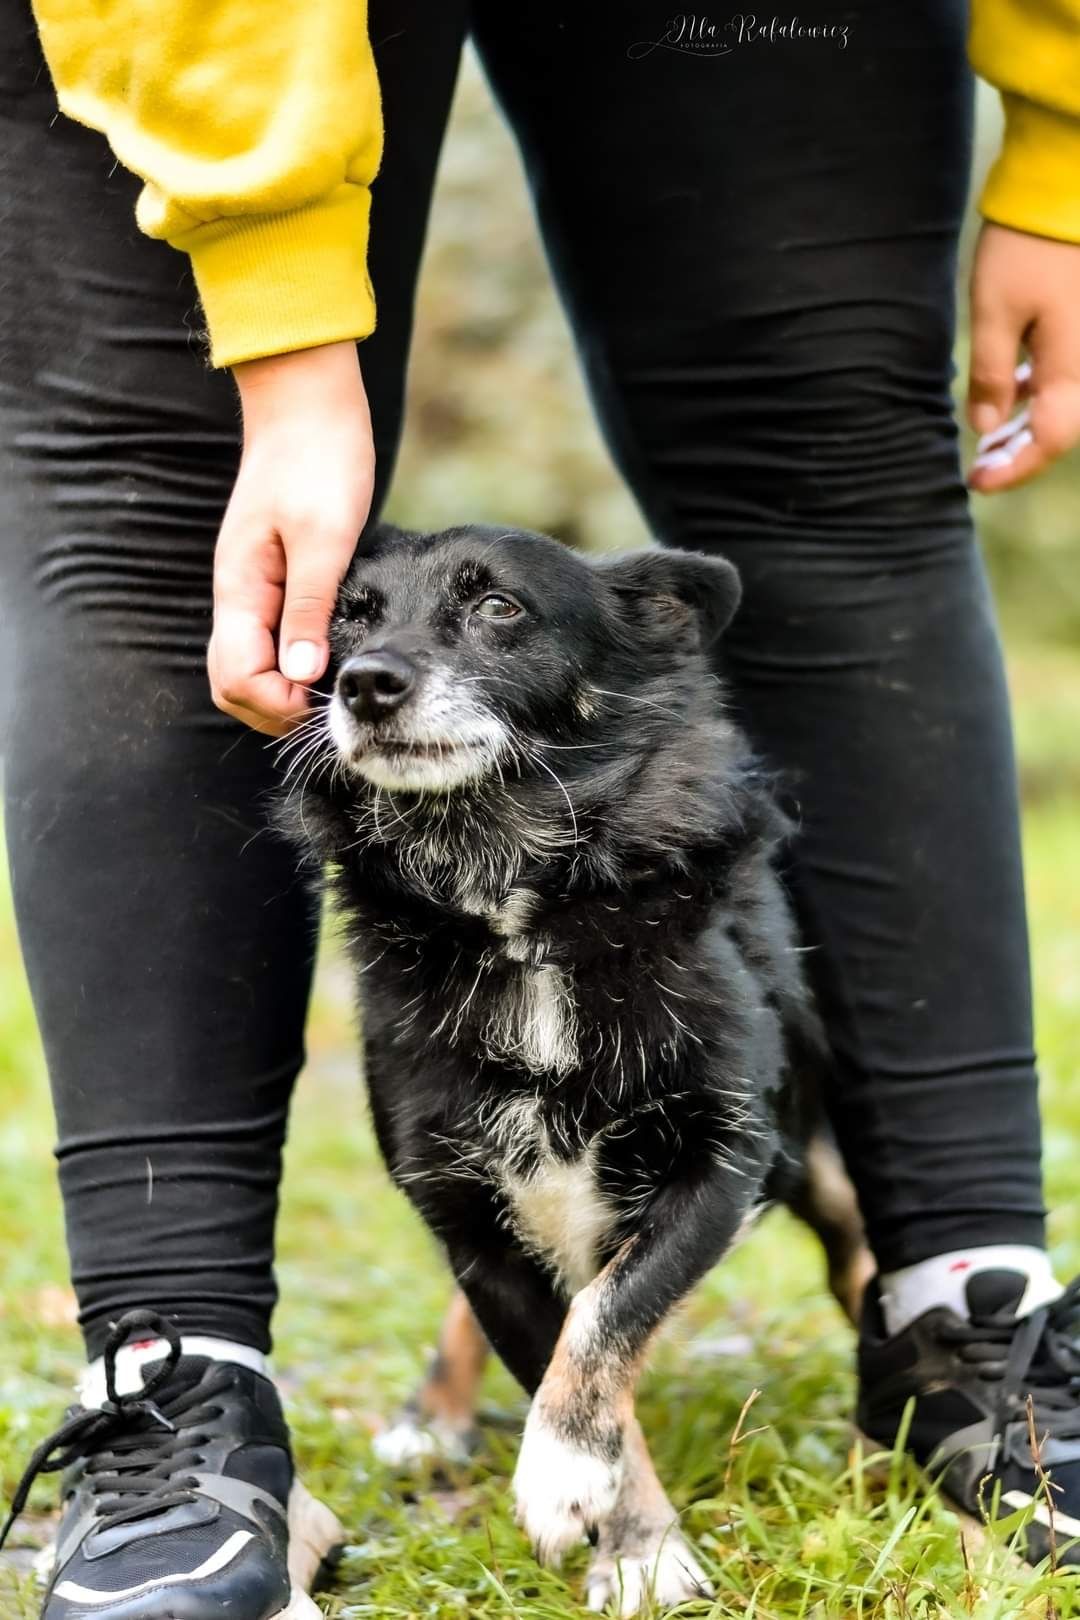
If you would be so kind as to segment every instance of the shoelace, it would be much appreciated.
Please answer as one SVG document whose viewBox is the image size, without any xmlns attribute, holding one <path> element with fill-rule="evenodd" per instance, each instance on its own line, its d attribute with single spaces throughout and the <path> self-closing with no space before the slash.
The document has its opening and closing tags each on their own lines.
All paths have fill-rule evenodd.
<svg viewBox="0 0 1080 1620">
<path fill-rule="evenodd" d="M 997 1434 L 1002 1438 L 1007 1424 L 1023 1416 L 1027 1395 L 1031 1395 L 1037 1432 L 1061 1439 L 1080 1439 L 1080 1277 L 1075 1278 L 1058 1300 L 1019 1319 L 976 1318 L 969 1322 L 944 1324 L 942 1332 L 947 1341 L 956 1345 L 960 1355 L 986 1382 L 999 1382 L 996 1418 Z"/>
<path fill-rule="evenodd" d="M 102 1499 L 101 1524 L 110 1526 L 152 1514 L 193 1499 L 192 1466 L 200 1461 L 199 1446 L 209 1438 L 198 1432 L 197 1424 L 221 1412 L 209 1399 L 217 1390 L 213 1380 L 178 1392 L 159 1406 L 154 1397 L 165 1389 L 181 1357 L 181 1341 L 173 1327 L 153 1311 L 129 1311 L 115 1324 L 104 1349 L 104 1364 L 107 1398 L 99 1409 L 72 1408 L 63 1424 L 36 1448 L 12 1498 L 11 1510 L 0 1532 L 0 1549 L 26 1505 L 33 1483 L 39 1475 L 64 1470 L 80 1458 L 86 1458 L 85 1476 L 95 1497 Z M 122 1395 L 116 1389 L 116 1361 L 120 1350 L 134 1336 L 164 1339 L 169 1349 L 163 1362 L 137 1392 Z"/>
</svg>

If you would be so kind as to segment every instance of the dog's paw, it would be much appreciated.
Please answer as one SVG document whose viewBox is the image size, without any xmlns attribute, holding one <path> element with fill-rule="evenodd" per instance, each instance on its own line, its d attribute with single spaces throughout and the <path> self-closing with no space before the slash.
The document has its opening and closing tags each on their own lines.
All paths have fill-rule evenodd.
<svg viewBox="0 0 1080 1620">
<path fill-rule="evenodd" d="M 566 1552 L 585 1537 L 595 1538 L 610 1516 L 618 1496 L 622 1474 L 622 1457 L 611 1460 L 560 1438 L 534 1409 L 527 1422 L 513 1482 L 517 1520 L 528 1536 L 540 1563 L 557 1566 Z"/>
<path fill-rule="evenodd" d="M 375 1454 L 387 1467 L 405 1473 L 421 1470 L 426 1466 L 442 1463 L 460 1466 L 468 1463 L 475 1444 L 474 1431 L 461 1431 L 438 1419 L 425 1420 L 405 1411 L 390 1426 L 376 1435 L 372 1443 Z"/>
<path fill-rule="evenodd" d="M 592 1560 L 586 1578 L 586 1599 L 589 1610 L 600 1612 L 610 1608 L 621 1617 L 631 1617 L 655 1608 L 669 1608 L 696 1597 L 713 1597 L 713 1588 L 685 1539 L 673 1528 L 668 1530 L 657 1547 L 646 1555 L 621 1555 L 617 1552 L 600 1551 Z"/>
</svg>

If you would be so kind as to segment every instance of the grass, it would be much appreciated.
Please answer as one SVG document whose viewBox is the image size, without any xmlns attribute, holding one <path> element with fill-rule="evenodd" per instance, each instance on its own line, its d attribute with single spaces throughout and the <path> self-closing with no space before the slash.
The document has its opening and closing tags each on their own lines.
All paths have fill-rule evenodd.
<svg viewBox="0 0 1080 1620">
<path fill-rule="evenodd" d="M 963 1552 L 957 1521 L 899 1460 L 882 1483 L 850 1447 L 851 1335 L 823 1290 L 815 1245 L 779 1214 L 701 1288 L 661 1344 L 643 1386 L 641 1409 L 661 1472 L 713 1575 L 719 1597 L 682 1612 L 773 1619 L 968 1615 L 980 1619 L 1080 1615 L 1080 1582 L 1045 1571 L 1021 1571 L 995 1542 Z M 487 1449 L 448 1493 L 427 1482 L 406 1490 L 373 1459 L 369 1435 L 415 1382 L 433 1339 L 448 1286 L 433 1247 L 378 1165 L 362 1110 L 342 971 L 327 954 L 311 1025 L 311 1059 L 294 1107 L 281 1226 L 277 1364 L 305 1478 L 343 1517 L 355 1540 L 335 1586 L 320 1598 L 328 1617 L 433 1620 L 489 1615 L 562 1620 L 578 1614 L 582 1555 L 562 1575 L 538 1570 L 511 1521 L 506 1494 L 522 1400 L 501 1368 L 489 1373 Z M 20 970 L 7 897 L 0 897 L 0 1240 L 4 1281 L 0 1306 L 0 1484 L 8 1495 L 34 1442 L 55 1423 L 79 1364 L 50 1151 L 52 1130 L 42 1063 Z M 1080 1131 L 1080 852 L 1075 831 L 1080 788 L 1075 722 L 1080 663 L 1064 655 L 1014 660 L 1028 810 L 1026 830 L 1046 1113 L 1052 1249 L 1062 1275 L 1080 1268 L 1077 1144 Z M 24 1554 L 0 1570 L 0 1616 L 25 1620 L 37 1613 Z M 42 1537 L 47 1521 L 32 1515 L 17 1537 L 23 1549 Z M 33 1495 L 38 1516 L 50 1506 L 47 1480 Z M 733 1444 L 744 1403 L 756 1394 Z"/>
</svg>

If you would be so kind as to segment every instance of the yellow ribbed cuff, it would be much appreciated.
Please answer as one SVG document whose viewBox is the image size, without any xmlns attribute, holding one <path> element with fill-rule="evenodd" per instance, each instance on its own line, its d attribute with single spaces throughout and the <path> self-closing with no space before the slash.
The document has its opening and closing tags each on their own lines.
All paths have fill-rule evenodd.
<svg viewBox="0 0 1080 1620">
<path fill-rule="evenodd" d="M 1013 229 L 1080 244 L 1080 119 L 1042 106 L 1014 94 L 1002 92 L 1005 119 L 1005 137 L 1002 151 L 991 169 L 979 201 L 979 209 L 985 218 Z"/>
<path fill-rule="evenodd" d="M 189 254 L 210 333 L 212 365 L 223 368 L 242 361 L 369 335 L 376 324 L 374 298 L 366 264 L 371 192 L 363 185 L 343 184 L 326 197 L 309 206 L 286 213 L 216 220 L 169 237 L 171 245 Z"/>
</svg>

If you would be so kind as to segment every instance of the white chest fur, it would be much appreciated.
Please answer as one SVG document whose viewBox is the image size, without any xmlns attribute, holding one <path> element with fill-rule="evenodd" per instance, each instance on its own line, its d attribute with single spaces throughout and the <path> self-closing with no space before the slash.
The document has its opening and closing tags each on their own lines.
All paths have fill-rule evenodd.
<svg viewBox="0 0 1080 1620">
<path fill-rule="evenodd" d="M 598 1252 L 615 1219 L 615 1212 L 604 1197 L 597 1181 L 594 1147 L 574 1160 L 566 1162 L 546 1153 L 535 1170 L 524 1176 L 506 1170 L 499 1179 L 510 1205 L 514 1227 L 521 1242 L 553 1271 L 570 1292 L 576 1292 L 593 1278 L 599 1268 Z"/>
<path fill-rule="evenodd" d="M 530 930 L 530 917 L 537 898 L 529 889 L 512 888 L 499 907 L 485 912 L 493 932 L 500 940 L 501 955 L 518 970 L 506 986 L 484 1032 L 484 1044 L 493 1055 L 513 1057 L 533 1073 L 566 1073 L 578 1060 L 577 1010 L 570 977 L 557 966 L 543 960 L 545 944 L 542 936 Z"/>
<path fill-rule="evenodd" d="M 554 1154 L 535 1099 L 520 1099 L 503 1107 L 489 1126 L 493 1150 L 488 1164 L 508 1203 L 511 1222 L 519 1241 L 557 1276 L 571 1293 L 578 1290 L 597 1273 L 599 1250 L 616 1217 L 616 1211 L 602 1193 L 597 1172 L 598 1140 L 569 1161 Z"/>
<path fill-rule="evenodd" d="M 558 967 L 550 964 L 522 965 L 502 993 L 484 1032 L 484 1044 L 492 1054 L 514 1057 L 532 1072 L 565 1073 L 575 1065 L 578 1053 L 575 1004 L 568 980 Z"/>
</svg>

